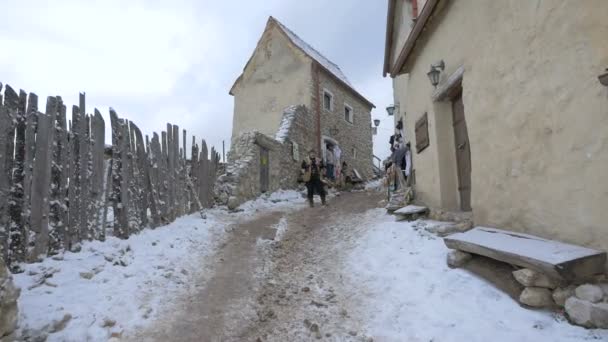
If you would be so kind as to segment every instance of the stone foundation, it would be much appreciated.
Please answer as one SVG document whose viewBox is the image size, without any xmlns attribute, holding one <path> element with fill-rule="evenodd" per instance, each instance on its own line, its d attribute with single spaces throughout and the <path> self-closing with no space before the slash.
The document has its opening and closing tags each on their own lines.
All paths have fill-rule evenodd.
<svg viewBox="0 0 608 342">
<path fill-rule="evenodd" d="M 262 149 L 267 149 L 269 153 L 269 177 L 268 192 L 273 192 L 280 189 L 293 189 L 297 187 L 302 161 L 312 147 L 312 117 L 304 105 L 288 107 L 284 112 L 283 120 L 279 130 L 274 138 L 268 136 L 259 132 L 247 132 L 240 135 L 232 142 L 225 173 L 218 178 L 215 189 L 217 202 L 221 205 L 226 205 L 231 209 L 235 209 L 244 202 L 256 198 L 262 193 L 260 175 L 261 171 L 260 154 Z"/>
</svg>

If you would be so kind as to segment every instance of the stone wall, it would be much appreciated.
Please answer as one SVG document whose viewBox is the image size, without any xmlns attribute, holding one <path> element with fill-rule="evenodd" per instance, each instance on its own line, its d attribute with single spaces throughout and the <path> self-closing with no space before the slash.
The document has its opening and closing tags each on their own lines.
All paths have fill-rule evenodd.
<svg viewBox="0 0 608 342">
<path fill-rule="evenodd" d="M 333 139 L 337 141 L 342 151 L 342 160 L 347 162 L 349 170 L 356 169 L 364 179 L 369 179 L 373 177 L 373 153 L 372 136 L 371 107 L 360 99 L 354 96 L 350 90 L 349 90 L 324 71 L 319 71 L 319 98 L 322 102 L 324 89 L 332 93 L 333 97 L 333 107 L 331 111 L 324 109 L 321 102 L 320 111 L 321 109 L 321 135 Z M 345 120 L 344 109 L 345 105 L 352 107 L 354 117 L 353 124 Z M 333 127 L 338 129 L 337 134 L 332 135 L 330 131 Z M 356 157 L 354 156 L 353 149 L 356 149 Z M 314 98 L 312 102 L 316 104 Z"/>
<path fill-rule="evenodd" d="M 313 117 L 304 105 L 288 107 L 284 112 L 279 131 L 273 138 L 259 132 L 244 132 L 235 139 L 228 154 L 228 161 L 225 174 L 219 177 L 216 186 L 216 198 L 219 204 L 226 205 L 233 210 L 246 201 L 256 198 L 261 194 L 260 169 L 260 154 L 262 147 L 269 150 L 269 182 L 268 193 L 281 189 L 292 189 L 297 187 L 301 164 L 308 150 L 312 149 L 314 141 L 309 138 L 314 132 L 312 124 Z M 297 146 L 298 156 L 294 155 L 294 142 Z"/>
<path fill-rule="evenodd" d="M 4 337 L 11 334 L 16 329 L 18 313 L 17 300 L 21 291 L 14 286 L 11 275 L 6 266 L 2 258 L 0 256 L 0 341 Z"/>
<path fill-rule="evenodd" d="M 444 1 L 417 43 L 415 52 L 404 68 L 407 73 L 394 79 L 395 102 L 400 104 L 400 112 L 396 119 L 403 115 L 408 138 L 415 145 L 414 133 L 415 121 L 428 113 L 430 146 L 420 153 L 413 153 L 413 165 L 416 171 L 416 192 L 418 199 L 430 206 L 454 210 L 459 206 L 450 100 L 434 102 L 431 97 L 435 90 L 426 75 L 431 64 L 443 59 L 446 65 L 438 89 L 460 66 L 465 70 L 462 83 L 464 107 L 470 141 L 472 172 L 472 205 L 475 224 L 500 227 L 605 250 L 608 246 L 606 231 L 608 199 L 608 89 L 600 84 L 597 77 L 608 67 L 608 26 L 605 19 L 608 15 L 608 2 L 602 0 L 529 2 L 513 0 L 480 2 L 474 0 Z"/>
</svg>

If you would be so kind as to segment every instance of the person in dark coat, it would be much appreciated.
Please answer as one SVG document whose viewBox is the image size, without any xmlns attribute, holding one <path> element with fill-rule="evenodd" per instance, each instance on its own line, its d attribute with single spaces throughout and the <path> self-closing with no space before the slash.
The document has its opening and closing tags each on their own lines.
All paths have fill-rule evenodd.
<svg viewBox="0 0 608 342">
<path fill-rule="evenodd" d="M 303 161 L 301 166 L 304 174 L 303 179 L 307 188 L 307 196 L 309 204 L 312 208 L 314 205 L 313 197 L 315 192 L 321 196 L 322 205 L 326 205 L 326 195 L 323 183 L 323 174 L 325 171 L 325 167 L 322 161 L 318 158 L 316 156 L 315 152 L 311 150 L 307 159 Z"/>
</svg>

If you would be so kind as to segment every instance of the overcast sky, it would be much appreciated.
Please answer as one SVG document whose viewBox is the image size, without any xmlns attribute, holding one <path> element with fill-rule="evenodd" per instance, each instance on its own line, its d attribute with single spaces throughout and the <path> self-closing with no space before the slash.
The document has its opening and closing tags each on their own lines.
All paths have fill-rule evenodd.
<svg viewBox="0 0 608 342">
<path fill-rule="evenodd" d="M 371 116 L 382 120 L 379 136 L 375 137 L 375 154 L 384 157 L 387 153 L 392 118 L 387 117 L 385 107 L 392 102 L 391 80 L 382 76 L 386 11 L 386 0 L 265 0 L 261 1 L 159 0 L 110 0 L 98 1 L 64 0 L 42 1 L 21 0 L 0 6 L 0 82 L 38 94 L 43 106 L 47 95 L 61 95 L 68 106 L 77 104 L 78 92 L 86 92 L 88 113 L 95 107 L 102 112 L 109 128 L 108 108 L 113 107 L 121 117 L 134 121 L 144 133 L 159 132 L 170 122 L 188 130 L 189 142 L 193 134 L 221 150 L 222 139 L 229 145 L 232 124 L 233 100 L 228 91 L 252 53 L 270 15 L 275 17 L 332 61 L 339 65 L 354 86 L 377 106 Z"/>
</svg>

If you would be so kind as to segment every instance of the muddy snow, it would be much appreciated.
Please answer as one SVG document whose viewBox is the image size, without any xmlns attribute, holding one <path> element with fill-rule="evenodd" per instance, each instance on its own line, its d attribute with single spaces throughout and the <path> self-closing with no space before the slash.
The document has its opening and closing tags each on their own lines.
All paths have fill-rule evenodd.
<svg viewBox="0 0 608 342">
<path fill-rule="evenodd" d="M 28 336 L 49 334 L 48 341 L 248 341 L 464 341 L 571 341 L 608 339 L 606 331 L 588 330 L 570 325 L 561 314 L 525 309 L 487 282 L 461 269 L 449 269 L 445 262 L 447 250 L 441 239 L 423 229 L 435 223 L 430 221 L 398 222 L 377 205 L 385 194 L 370 187 L 368 191 L 342 194 L 331 199 L 328 207 L 308 208 L 299 193 L 290 191 L 277 193 L 243 205 L 240 212 L 232 213 L 219 209 L 207 210 L 204 220 L 199 214 L 185 217 L 166 227 L 143 231 L 127 240 L 109 239 L 105 242 L 85 243 L 80 253 L 67 253 L 25 267 L 25 272 L 14 277 L 23 291 L 19 302 L 21 333 Z"/>
</svg>

